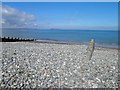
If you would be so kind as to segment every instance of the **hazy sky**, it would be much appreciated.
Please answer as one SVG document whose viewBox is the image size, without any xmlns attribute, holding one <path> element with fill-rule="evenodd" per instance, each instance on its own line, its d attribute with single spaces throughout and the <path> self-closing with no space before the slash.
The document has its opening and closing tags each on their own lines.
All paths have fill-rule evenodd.
<svg viewBox="0 0 120 90">
<path fill-rule="evenodd" d="M 6 2 L 2 3 L 2 23 L 3 27 L 13 27 L 17 28 L 21 27 L 30 28 L 39 28 L 44 29 L 48 28 L 67 29 L 96 29 L 105 30 L 107 29 L 112 30 L 116 30 L 118 26 L 118 3 L 116 2 L 74 2 L 76 3 L 70 2 L 30 2 L 10 2 L 8 3 Z"/>
</svg>

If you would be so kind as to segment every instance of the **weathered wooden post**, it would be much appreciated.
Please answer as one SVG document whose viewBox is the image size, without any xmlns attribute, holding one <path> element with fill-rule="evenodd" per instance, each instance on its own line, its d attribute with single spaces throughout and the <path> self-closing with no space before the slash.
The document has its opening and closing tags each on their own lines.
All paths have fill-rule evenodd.
<svg viewBox="0 0 120 90">
<path fill-rule="evenodd" d="M 2 37 L 0 37 L 0 42 L 2 42 Z"/>
<path fill-rule="evenodd" d="M 94 39 L 91 39 L 91 40 L 88 46 L 87 51 L 87 55 L 86 53 L 88 60 L 91 60 L 92 55 L 95 47 L 95 43 Z"/>
<path fill-rule="evenodd" d="M 19 37 L 18 38 L 17 36 L 16 41 L 19 41 Z"/>
</svg>

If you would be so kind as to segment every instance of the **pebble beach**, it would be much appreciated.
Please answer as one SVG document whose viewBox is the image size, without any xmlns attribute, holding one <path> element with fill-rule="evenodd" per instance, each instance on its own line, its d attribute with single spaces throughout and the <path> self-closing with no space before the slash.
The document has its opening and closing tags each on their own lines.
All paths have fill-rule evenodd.
<svg viewBox="0 0 120 90">
<path fill-rule="evenodd" d="M 0 81 L 0 86 L 4 88 L 116 88 L 118 87 L 117 83 L 118 77 L 118 50 L 116 49 L 103 48 L 99 47 L 95 47 L 91 60 L 89 60 L 85 59 L 86 55 L 86 50 L 88 46 L 86 45 L 74 45 L 60 44 L 56 44 L 28 42 L 2 42 L 2 49 L 1 54 L 2 52 L 1 63 L 1 70 L 0 72 L 2 76 L 0 77 L 1 83 Z"/>
</svg>

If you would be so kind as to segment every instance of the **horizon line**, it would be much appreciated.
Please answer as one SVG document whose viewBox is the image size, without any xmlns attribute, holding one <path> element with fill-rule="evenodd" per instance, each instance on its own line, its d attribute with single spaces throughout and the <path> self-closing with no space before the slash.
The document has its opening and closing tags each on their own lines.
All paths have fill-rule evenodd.
<svg viewBox="0 0 120 90">
<path fill-rule="evenodd" d="M 17 27 L 13 28 L 15 27 L 11 28 L 13 27 L 9 28 L 8 27 L 2 28 L 0 27 L 2 29 L 33 29 L 46 30 L 106 30 L 115 31 L 119 31 L 119 29 L 66 29 L 62 28 L 64 29 L 54 28 L 27 28 L 21 27 L 15 28 Z"/>
</svg>

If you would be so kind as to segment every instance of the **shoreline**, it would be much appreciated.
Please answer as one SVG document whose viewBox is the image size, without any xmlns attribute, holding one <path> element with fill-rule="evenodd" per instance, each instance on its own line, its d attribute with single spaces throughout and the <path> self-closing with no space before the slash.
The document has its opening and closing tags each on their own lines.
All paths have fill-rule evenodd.
<svg viewBox="0 0 120 90">
<path fill-rule="evenodd" d="M 53 40 L 37 40 L 39 41 L 35 40 L 37 41 L 33 41 L 31 42 L 40 43 L 44 43 L 55 44 L 59 44 L 72 45 L 88 45 L 90 43 L 88 42 L 73 42 L 67 41 L 69 42 L 65 41 Z M 100 44 L 96 43 L 95 44 L 95 48 L 104 48 L 111 49 L 115 49 L 119 50 L 120 49 L 118 45 L 114 45 L 102 44 L 98 43 Z"/>
<path fill-rule="evenodd" d="M 89 40 L 88 42 L 81 42 L 75 41 L 77 42 L 73 41 L 63 41 L 59 40 L 45 39 L 33 39 L 23 38 L 19 38 L 15 37 L 17 38 L 13 37 L 5 37 L 1 38 L 0 36 L 0 42 L 29 42 L 42 43 L 56 44 L 60 44 L 73 45 L 88 45 L 89 44 Z M 119 45 L 120 47 L 120 45 L 114 44 L 101 43 L 95 42 L 95 47 L 98 48 L 105 48 L 114 49 L 118 49 L 116 50 L 120 49 Z"/>
<path fill-rule="evenodd" d="M 52 44 L 56 44 L 69 45 L 84 45 L 88 46 L 88 44 L 82 43 L 78 43 L 64 42 L 54 42 L 48 41 L 50 42 L 41 41 L 43 42 L 37 41 L 15 41 L 18 42 L 24 42 L 35 43 L 39 43 Z M 120 48 L 113 47 L 102 45 L 96 45 L 95 43 L 95 48 L 97 49 L 101 48 L 102 49 L 108 49 L 119 50 Z M 8 41 L 8 43 L 9 43 L 9 42 Z M 13 43 L 13 42 L 12 41 L 12 43 Z"/>
</svg>

